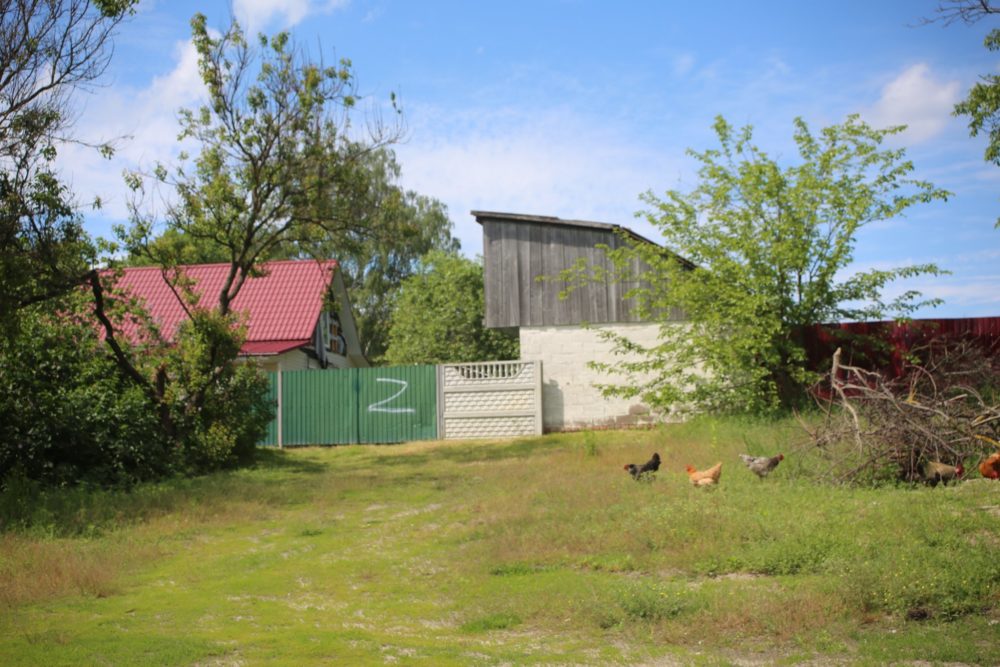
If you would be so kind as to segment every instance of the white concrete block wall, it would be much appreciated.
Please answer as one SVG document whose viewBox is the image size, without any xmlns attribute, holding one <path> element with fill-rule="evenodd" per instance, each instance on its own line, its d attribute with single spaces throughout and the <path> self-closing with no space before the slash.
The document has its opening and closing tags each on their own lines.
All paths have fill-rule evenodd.
<svg viewBox="0 0 1000 667">
<path fill-rule="evenodd" d="M 639 398 L 627 399 L 603 396 L 594 384 L 624 383 L 624 378 L 599 372 L 588 367 L 589 361 L 613 361 L 612 343 L 602 340 L 596 332 L 601 329 L 612 329 L 645 346 L 652 346 L 657 342 L 660 324 L 616 324 L 586 328 L 579 326 L 520 327 L 520 358 L 525 361 L 541 359 L 543 379 L 543 423 L 546 430 L 567 430 L 597 426 L 629 425 L 654 422 L 660 420 Z"/>
</svg>

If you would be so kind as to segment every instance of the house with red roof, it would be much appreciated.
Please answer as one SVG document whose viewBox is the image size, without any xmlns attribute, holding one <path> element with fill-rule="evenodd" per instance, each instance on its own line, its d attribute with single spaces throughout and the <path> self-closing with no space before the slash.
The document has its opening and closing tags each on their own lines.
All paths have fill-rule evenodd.
<svg viewBox="0 0 1000 667">
<path fill-rule="evenodd" d="M 264 263 L 260 276 L 248 278 L 232 304 L 233 312 L 242 313 L 248 328 L 247 338 L 241 350 L 241 356 L 256 359 L 269 371 L 361 367 L 369 365 L 362 352 L 344 280 L 336 261 L 289 260 Z M 142 303 L 165 338 L 170 341 L 187 315 L 179 294 L 170 285 L 167 274 L 159 267 L 133 267 L 124 269 L 115 285 Z M 194 290 L 200 296 L 199 307 L 211 307 L 218 303 L 218 296 L 230 268 L 229 263 L 179 266 L 185 276 L 192 281 Z M 126 338 L 135 333 L 129 330 L 135 324 L 125 324 L 122 332 Z"/>
</svg>

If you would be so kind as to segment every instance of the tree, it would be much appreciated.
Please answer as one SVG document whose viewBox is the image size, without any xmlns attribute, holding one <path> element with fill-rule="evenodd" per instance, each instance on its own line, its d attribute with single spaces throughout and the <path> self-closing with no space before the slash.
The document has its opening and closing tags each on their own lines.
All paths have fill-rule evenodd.
<svg viewBox="0 0 1000 667">
<path fill-rule="evenodd" d="M 261 34 L 256 47 L 249 44 L 237 22 L 218 38 L 210 36 L 204 15 L 197 14 L 192 20 L 193 40 L 199 55 L 199 66 L 210 100 L 198 110 L 181 110 L 181 138 L 193 138 L 202 148 L 189 167 L 182 163 L 172 176 L 162 164 L 154 171 L 155 179 L 170 186 L 178 200 L 166 204 L 166 228 L 218 249 L 232 268 L 218 296 L 220 313 L 226 314 L 246 279 L 276 250 L 320 229 L 334 234 L 352 230 L 364 231 L 362 225 L 326 206 L 354 171 L 357 160 L 399 138 L 398 128 L 387 127 L 376 118 L 369 120 L 367 142 L 349 137 L 350 115 L 357 101 L 350 61 L 342 59 L 336 68 L 308 60 L 293 44 L 288 33 L 280 33 L 269 40 Z M 153 245 L 155 219 L 141 211 L 141 200 L 132 204 L 132 228 L 119 232 L 128 250 L 169 268 L 179 263 L 168 247 Z M 145 178 L 133 172 L 127 180 L 134 191 L 143 194 Z"/>
<path fill-rule="evenodd" d="M 801 118 L 795 121 L 794 139 L 799 157 L 794 164 L 782 165 L 752 143 L 752 128 L 735 129 L 719 116 L 714 125 L 720 147 L 690 153 L 700 164 L 698 185 L 688 192 L 669 190 L 663 200 L 650 192 L 644 195 L 646 219 L 661 231 L 670 251 L 645 243 L 610 251 L 619 279 L 627 279 L 630 261 L 638 257 L 651 268 L 645 277 L 653 287 L 633 290 L 641 311 L 652 318 L 679 308 L 687 315 L 685 325 L 664 322 L 657 347 L 647 349 L 609 332 L 619 354 L 636 353 L 638 360 L 594 365 L 609 371 L 626 371 L 633 383 L 605 388 L 610 393 L 642 396 L 653 405 L 672 410 L 700 409 L 765 411 L 795 404 L 815 377 L 807 367 L 801 334 L 803 327 L 828 321 L 882 319 L 888 314 L 903 316 L 936 300 L 918 301 L 920 294 L 909 290 L 888 303 L 881 297 L 886 286 L 895 279 L 940 272 L 930 264 L 846 274 L 852 260 L 858 231 L 866 225 L 898 216 L 917 203 L 946 198 L 947 193 L 926 182 L 909 178 L 913 166 L 902 151 L 882 148 L 883 139 L 901 131 L 901 126 L 877 131 L 852 115 L 842 124 L 825 128 L 815 137 Z"/>
<path fill-rule="evenodd" d="M 484 327 L 484 292 L 483 271 L 481 263 L 467 259 L 455 253 L 432 251 L 423 261 L 417 273 L 404 280 L 393 311 L 386 360 L 390 364 L 436 364 L 518 358 L 518 340 L 508 334 Z"/>
<path fill-rule="evenodd" d="M 989 134 L 984 159 L 1000 166 L 1000 76 L 993 74 L 985 74 L 970 90 L 966 99 L 955 105 L 954 114 L 968 116 L 970 135 L 974 137 L 985 131 Z M 993 6 L 989 0 L 945 0 L 938 5 L 938 18 L 926 20 L 929 23 L 939 21 L 947 25 L 959 21 L 972 24 L 992 15 L 1000 15 L 1000 7 Z M 991 53 L 1000 50 L 1000 28 L 995 28 L 989 32 L 984 41 L 984 45 Z"/>
<path fill-rule="evenodd" d="M 162 341 L 151 328 L 152 351 L 128 349 L 119 343 L 114 322 L 102 313 L 104 303 L 115 305 L 116 295 L 96 279 L 90 283 L 106 341 L 123 373 L 144 389 L 157 410 L 162 428 L 192 470 L 221 466 L 252 451 L 254 439 L 266 425 L 265 385 L 250 366 L 234 364 L 245 332 L 231 306 L 248 277 L 261 274 L 263 262 L 302 239 L 324 234 L 364 233 L 363 225 L 330 205 L 356 175 L 359 160 L 398 138 L 398 130 L 369 117 L 367 137 L 352 128 L 350 121 L 357 99 L 350 62 L 342 59 L 335 68 L 309 59 L 284 33 L 249 44 L 237 22 L 218 38 L 209 33 L 204 15 L 197 14 L 190 24 L 209 101 L 199 109 L 180 111 L 181 137 L 193 139 L 200 147 L 193 159 L 183 154 L 174 172 L 159 164 L 151 177 L 133 173 L 126 178 L 135 193 L 131 228 L 117 230 L 129 253 L 158 263 L 189 317 L 175 341 Z M 191 247 L 223 257 L 230 269 L 210 308 L 199 307 L 199 294 L 180 266 Z M 143 196 L 148 182 L 171 188 L 176 198 L 165 201 L 166 242 L 156 242 L 157 217 L 143 209 Z"/>
<path fill-rule="evenodd" d="M 111 57 L 111 41 L 114 31 L 138 0 L 10 0 L 3 3 L 0 18 L 0 320 L 11 334 L 15 328 L 17 312 L 23 307 L 62 294 L 81 283 L 94 260 L 94 252 L 75 207 L 71 193 L 54 172 L 53 164 L 59 144 L 74 140 L 68 134 L 73 119 L 71 97 L 75 91 L 97 84 Z M 109 154 L 110 145 L 95 147 Z"/>
<path fill-rule="evenodd" d="M 355 227 L 336 232 L 317 226 L 301 226 L 293 241 L 280 244 L 263 259 L 316 258 L 335 258 L 343 274 L 354 312 L 363 354 L 376 364 L 386 352 L 392 304 L 402 281 L 415 272 L 421 257 L 433 249 L 455 252 L 460 244 L 451 235 L 452 223 L 443 204 L 439 201 L 402 188 L 398 183 L 401 170 L 391 149 L 384 148 L 365 154 L 356 160 L 351 178 L 345 178 L 335 192 L 335 199 L 324 204 L 339 211 L 330 215 L 354 221 Z M 171 257 L 179 264 L 220 263 L 228 261 L 227 250 L 210 239 L 197 238 L 171 227 L 149 242 L 150 250 L 128 257 L 130 265 L 155 265 L 154 257 Z"/>
<path fill-rule="evenodd" d="M 336 198 L 323 204 L 333 212 L 330 216 L 353 220 L 356 227 L 336 232 L 320 227 L 305 228 L 293 244 L 288 244 L 274 253 L 275 257 L 312 257 L 337 259 L 344 276 L 356 317 L 363 352 L 370 361 L 378 362 L 386 351 L 392 304 L 403 280 L 416 272 L 421 257 L 435 249 L 456 253 L 460 244 L 451 235 L 452 223 L 443 204 L 439 201 L 402 188 L 398 183 L 401 170 L 391 150 L 385 148 L 369 153 L 356 160 L 351 175 L 335 192 Z"/>
<path fill-rule="evenodd" d="M 76 291 L 52 301 L 20 310 L 20 335 L 0 338 L 0 485 L 10 473 L 56 486 L 84 481 L 102 485 L 126 485 L 160 476 L 172 468 L 168 450 L 158 427 L 154 408 L 143 391 L 121 375 L 98 336 L 84 291 Z M 50 304 L 58 306 L 59 317 L 53 316 Z"/>
</svg>

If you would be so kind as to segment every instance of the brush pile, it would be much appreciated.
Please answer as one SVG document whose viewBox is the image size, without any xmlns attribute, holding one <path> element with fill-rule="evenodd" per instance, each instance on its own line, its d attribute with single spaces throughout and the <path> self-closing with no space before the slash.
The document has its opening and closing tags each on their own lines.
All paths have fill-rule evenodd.
<svg viewBox="0 0 1000 667">
<path fill-rule="evenodd" d="M 908 354 L 903 365 L 904 372 L 896 377 L 843 362 L 841 348 L 834 353 L 830 372 L 812 390 L 823 416 L 819 423 L 799 421 L 809 434 L 812 444 L 827 463 L 821 474 L 833 481 L 849 483 L 870 483 L 897 480 L 914 482 L 922 480 L 925 466 L 932 461 L 955 465 L 968 461 L 974 463 L 1000 448 L 1000 374 L 997 365 L 1000 358 L 969 341 L 934 341 Z"/>
</svg>

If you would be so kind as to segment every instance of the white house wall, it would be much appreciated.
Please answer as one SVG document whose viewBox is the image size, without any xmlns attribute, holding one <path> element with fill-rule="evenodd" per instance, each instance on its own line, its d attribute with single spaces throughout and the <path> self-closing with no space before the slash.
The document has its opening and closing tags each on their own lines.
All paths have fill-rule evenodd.
<svg viewBox="0 0 1000 667">
<path fill-rule="evenodd" d="M 621 426 L 651 423 L 660 420 L 639 398 L 626 399 L 615 397 L 604 397 L 594 384 L 625 383 L 624 377 L 602 373 L 588 367 L 589 361 L 613 361 L 612 343 L 601 339 L 596 332 L 603 329 L 611 329 L 644 346 L 651 346 L 657 343 L 660 324 L 620 324 L 585 327 L 575 325 L 520 328 L 520 359 L 542 361 L 543 387 L 543 423 L 546 430 L 569 430 L 599 426 Z"/>
</svg>

